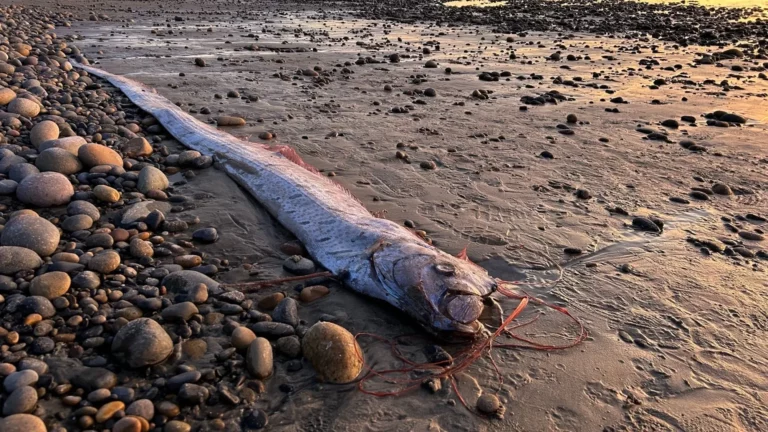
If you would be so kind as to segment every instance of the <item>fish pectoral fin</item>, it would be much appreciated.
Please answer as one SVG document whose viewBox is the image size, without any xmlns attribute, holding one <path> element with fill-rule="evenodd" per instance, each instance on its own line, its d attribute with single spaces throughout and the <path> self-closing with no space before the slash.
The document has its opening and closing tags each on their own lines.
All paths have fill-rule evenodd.
<svg viewBox="0 0 768 432">
<path fill-rule="evenodd" d="M 382 238 L 378 240 L 372 245 L 372 246 L 367 249 L 365 254 L 370 258 L 372 258 L 375 253 L 384 247 L 389 245 L 390 243 L 385 240 Z"/>
</svg>

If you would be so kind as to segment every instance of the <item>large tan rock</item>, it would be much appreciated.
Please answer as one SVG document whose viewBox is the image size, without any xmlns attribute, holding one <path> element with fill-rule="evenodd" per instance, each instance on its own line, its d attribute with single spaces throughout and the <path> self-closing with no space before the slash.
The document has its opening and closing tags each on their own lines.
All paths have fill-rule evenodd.
<svg viewBox="0 0 768 432">
<path fill-rule="evenodd" d="M 30 140 L 33 146 L 37 149 L 45 141 L 58 139 L 60 131 L 58 125 L 52 121 L 46 120 L 34 125 L 30 133 Z"/>
<path fill-rule="evenodd" d="M 309 329 L 302 340 L 302 350 L 305 356 L 313 366 L 319 379 L 333 383 L 345 383 L 354 380 L 361 372 L 363 365 L 363 355 L 362 350 L 351 333 L 339 325 L 327 322 L 318 322 Z"/>
<path fill-rule="evenodd" d="M 78 152 L 78 156 L 85 166 L 90 167 L 101 165 L 113 165 L 123 167 L 123 161 L 119 154 L 110 148 L 102 145 L 90 143 L 79 147 Z"/>
</svg>

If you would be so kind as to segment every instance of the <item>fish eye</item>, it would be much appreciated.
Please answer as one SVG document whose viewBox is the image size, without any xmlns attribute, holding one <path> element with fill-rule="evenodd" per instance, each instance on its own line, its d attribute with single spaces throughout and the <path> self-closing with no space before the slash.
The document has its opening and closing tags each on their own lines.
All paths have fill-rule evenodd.
<svg viewBox="0 0 768 432">
<path fill-rule="evenodd" d="M 452 264 L 448 263 L 439 263 L 434 265 L 434 267 L 437 272 L 444 275 L 454 275 L 455 273 L 455 268 Z"/>
</svg>

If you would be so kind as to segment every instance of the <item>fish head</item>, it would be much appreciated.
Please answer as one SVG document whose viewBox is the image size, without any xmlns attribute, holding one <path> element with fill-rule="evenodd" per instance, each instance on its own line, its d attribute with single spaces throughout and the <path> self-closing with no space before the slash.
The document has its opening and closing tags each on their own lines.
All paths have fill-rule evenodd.
<svg viewBox="0 0 768 432">
<path fill-rule="evenodd" d="M 378 277 L 390 299 L 395 299 L 398 307 L 416 319 L 426 328 L 436 333 L 451 333 L 451 336 L 467 336 L 474 337 L 484 328 L 478 321 L 484 307 L 483 299 L 496 290 L 496 280 L 488 275 L 485 270 L 471 262 L 457 258 L 428 245 L 415 242 L 401 242 L 382 246 L 371 257 Z"/>
</svg>

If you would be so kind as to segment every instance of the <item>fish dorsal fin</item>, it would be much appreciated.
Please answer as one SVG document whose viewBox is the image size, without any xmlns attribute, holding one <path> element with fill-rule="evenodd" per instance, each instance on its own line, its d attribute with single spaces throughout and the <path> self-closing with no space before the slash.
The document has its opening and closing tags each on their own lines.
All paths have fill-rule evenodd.
<svg viewBox="0 0 768 432">
<path fill-rule="evenodd" d="M 316 174 L 321 175 L 319 171 L 314 167 L 305 162 L 300 156 L 292 147 L 285 145 L 275 145 L 271 146 L 265 146 L 266 149 L 280 154 L 284 157 L 290 161 L 303 168 L 311 172 Z"/>
<path fill-rule="evenodd" d="M 291 162 L 301 167 L 314 174 L 315 174 L 323 180 L 332 184 L 336 187 L 341 190 L 362 206 L 365 207 L 350 191 L 340 184 L 324 176 L 313 166 L 305 162 L 297 152 L 291 147 L 287 145 L 264 145 L 265 149 L 276 152 Z"/>
<path fill-rule="evenodd" d="M 456 256 L 459 259 L 467 261 L 471 261 L 470 260 L 467 254 L 467 250 L 468 246 L 464 246 L 466 247 L 460 251 Z"/>
</svg>

